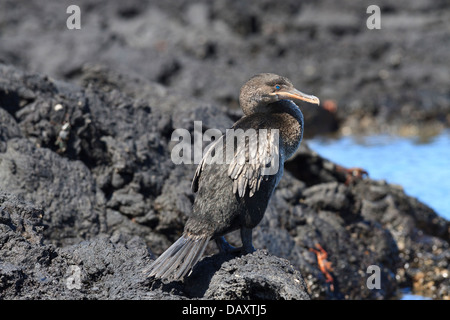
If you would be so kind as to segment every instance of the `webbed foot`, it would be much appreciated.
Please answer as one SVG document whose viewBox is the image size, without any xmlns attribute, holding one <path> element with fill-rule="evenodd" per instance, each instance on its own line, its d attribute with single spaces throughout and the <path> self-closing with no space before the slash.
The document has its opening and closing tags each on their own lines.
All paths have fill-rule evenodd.
<svg viewBox="0 0 450 320">
<path fill-rule="evenodd" d="M 216 245 L 217 243 L 218 248 L 221 253 L 234 253 L 242 251 L 240 247 L 235 247 L 229 244 L 223 236 L 215 239 Z"/>
</svg>

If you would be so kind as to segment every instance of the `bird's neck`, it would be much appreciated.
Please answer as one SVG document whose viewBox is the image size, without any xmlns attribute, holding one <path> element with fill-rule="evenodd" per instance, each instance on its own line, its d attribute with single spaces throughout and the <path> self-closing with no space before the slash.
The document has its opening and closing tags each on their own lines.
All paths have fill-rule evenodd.
<svg viewBox="0 0 450 320">
<path fill-rule="evenodd" d="M 268 110 L 269 113 L 276 114 L 287 114 L 294 118 L 303 126 L 303 115 L 300 109 L 293 101 L 289 100 L 280 100 L 267 106 Z"/>
<path fill-rule="evenodd" d="M 275 103 L 269 105 L 270 113 L 274 115 L 278 118 L 280 118 L 280 124 L 279 128 L 280 132 L 280 136 L 283 141 L 284 146 L 285 150 L 285 158 L 287 159 L 293 155 L 298 148 L 303 137 L 303 132 L 304 122 L 303 115 L 301 111 L 297 105 L 293 102 L 289 100 L 282 100 Z"/>
</svg>

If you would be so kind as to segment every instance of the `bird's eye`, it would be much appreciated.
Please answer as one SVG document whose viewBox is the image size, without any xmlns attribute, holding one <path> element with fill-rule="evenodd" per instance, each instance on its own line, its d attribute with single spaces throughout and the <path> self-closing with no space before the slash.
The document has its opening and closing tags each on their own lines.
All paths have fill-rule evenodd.
<svg viewBox="0 0 450 320">
<path fill-rule="evenodd" d="M 280 90 L 281 89 L 280 85 L 276 85 L 275 88 L 276 90 Z"/>
</svg>

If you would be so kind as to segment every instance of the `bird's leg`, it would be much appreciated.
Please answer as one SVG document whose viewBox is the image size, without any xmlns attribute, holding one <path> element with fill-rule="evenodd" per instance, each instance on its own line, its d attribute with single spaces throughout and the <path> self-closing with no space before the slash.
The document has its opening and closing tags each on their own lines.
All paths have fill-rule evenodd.
<svg viewBox="0 0 450 320">
<path fill-rule="evenodd" d="M 235 247 L 229 244 L 223 236 L 219 237 L 216 238 L 215 241 L 221 253 L 231 253 L 240 252 L 244 254 L 251 253 L 255 251 L 255 248 L 253 247 L 252 240 L 252 229 L 247 229 L 249 228 L 242 227 L 240 231 L 241 231 L 241 233 L 242 247 Z"/>
<path fill-rule="evenodd" d="M 220 252 L 223 253 L 228 253 L 235 252 L 240 250 L 240 248 L 237 248 L 229 244 L 223 236 L 219 237 L 218 236 L 215 240 L 216 243 Z"/>
<path fill-rule="evenodd" d="M 241 234 L 242 246 L 242 250 L 241 248 L 242 253 L 251 253 L 255 251 L 255 248 L 253 247 L 252 240 L 252 229 L 241 227 Z"/>
</svg>

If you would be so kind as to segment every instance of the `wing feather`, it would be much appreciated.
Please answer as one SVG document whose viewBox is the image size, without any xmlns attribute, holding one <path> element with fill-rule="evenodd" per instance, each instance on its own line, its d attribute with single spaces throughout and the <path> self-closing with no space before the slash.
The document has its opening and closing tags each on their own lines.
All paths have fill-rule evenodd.
<svg viewBox="0 0 450 320">
<path fill-rule="evenodd" d="M 200 177 L 206 165 L 210 164 L 211 154 L 212 150 L 217 147 L 217 142 L 225 140 L 225 144 L 222 144 L 222 150 L 214 150 L 226 154 L 223 148 L 233 148 L 233 152 L 234 156 L 232 156 L 227 171 L 228 176 L 233 180 L 232 192 L 242 198 L 247 192 L 250 197 L 254 196 L 259 189 L 263 180 L 267 181 L 270 175 L 277 173 L 267 169 L 275 161 L 280 162 L 279 138 L 278 133 L 274 134 L 275 129 L 263 129 L 252 133 L 235 146 L 235 137 L 229 132 L 216 141 L 207 151 L 197 168 L 192 183 L 192 189 L 194 192 L 198 191 L 198 186 Z M 223 161 L 228 159 L 224 156 Z"/>
</svg>

